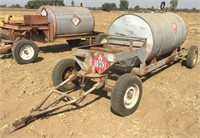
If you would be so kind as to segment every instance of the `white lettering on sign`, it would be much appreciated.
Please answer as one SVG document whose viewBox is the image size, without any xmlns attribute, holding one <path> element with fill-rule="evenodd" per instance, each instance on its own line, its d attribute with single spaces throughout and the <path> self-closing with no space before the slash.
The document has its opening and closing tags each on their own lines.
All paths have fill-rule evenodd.
<svg viewBox="0 0 200 138">
<path fill-rule="evenodd" d="M 105 69 L 106 69 L 106 63 L 98 60 L 95 60 L 94 62 L 94 66 L 98 68 Z"/>
<path fill-rule="evenodd" d="M 110 66 L 108 62 L 104 56 L 104 54 L 102 53 L 98 53 L 94 59 L 93 57 L 92 64 L 92 65 L 95 67 L 96 71 L 100 74 L 104 73 Z"/>
</svg>

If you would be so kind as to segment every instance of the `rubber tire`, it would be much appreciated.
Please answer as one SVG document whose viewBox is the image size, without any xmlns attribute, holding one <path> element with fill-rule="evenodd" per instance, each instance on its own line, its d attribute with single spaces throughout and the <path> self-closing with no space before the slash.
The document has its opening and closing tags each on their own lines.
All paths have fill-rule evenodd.
<svg viewBox="0 0 200 138">
<path fill-rule="evenodd" d="M 5 35 L 7 34 L 0 33 L 0 39 L 9 40 L 9 36 Z M 4 50 L 6 51 L 1 51 L 0 54 L 5 54 L 9 52 L 9 50 Z"/>
<path fill-rule="evenodd" d="M 99 33 L 95 39 L 95 44 L 100 44 L 102 41 L 106 36 L 106 34 L 104 33 L 100 33 L 100 35 Z"/>
<path fill-rule="evenodd" d="M 17 63 L 22 64 L 26 64 L 34 62 L 38 56 L 38 52 L 39 50 L 37 46 L 33 41 L 25 39 L 22 39 L 20 40 L 15 43 L 14 42 L 14 47 L 12 49 L 12 54 Z M 34 54 L 32 58 L 28 60 L 23 59 L 20 55 L 20 50 L 24 45 L 28 45 L 32 47 L 34 51 Z"/>
<path fill-rule="evenodd" d="M 81 41 L 82 40 L 76 39 L 78 40 L 67 40 L 68 44 L 72 47 L 79 46 L 79 45 Z"/>
<path fill-rule="evenodd" d="M 77 64 L 75 60 L 71 59 L 64 59 L 62 60 L 56 64 L 56 65 L 53 70 L 52 75 L 52 81 L 54 86 L 56 86 L 63 82 L 65 79 L 63 77 L 64 73 L 68 70 L 67 69 L 71 68 L 72 70 L 76 72 L 76 71 L 80 70 L 80 68 L 78 64 Z M 75 82 L 71 82 L 69 86 L 69 83 L 68 85 L 64 85 L 59 88 L 60 91 L 64 92 L 74 89 L 76 86 Z"/>
<path fill-rule="evenodd" d="M 186 59 L 186 67 L 191 69 L 194 68 L 197 62 L 198 58 L 198 50 L 197 46 L 191 46 L 188 51 Z M 194 63 L 194 58 L 195 54 L 197 54 L 196 56 L 196 60 Z"/>
<path fill-rule="evenodd" d="M 113 88 L 111 98 L 111 107 L 114 112 L 115 113 L 121 116 L 127 116 L 131 114 L 137 109 L 139 104 L 141 100 L 142 94 L 142 83 L 139 77 L 130 73 L 127 73 L 118 78 L 118 79 Z M 126 91 L 129 87 L 133 85 L 133 84 L 137 85 L 139 89 L 139 96 L 138 100 L 135 105 L 131 108 L 129 109 L 125 107 L 124 102 L 124 96 L 126 92 Z"/>
</svg>

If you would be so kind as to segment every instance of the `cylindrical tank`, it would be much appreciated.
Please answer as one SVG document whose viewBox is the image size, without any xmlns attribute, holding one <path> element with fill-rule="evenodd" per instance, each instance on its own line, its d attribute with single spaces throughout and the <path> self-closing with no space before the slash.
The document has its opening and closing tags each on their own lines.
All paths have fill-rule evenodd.
<svg viewBox="0 0 200 138">
<path fill-rule="evenodd" d="M 187 30 L 186 25 L 182 18 L 176 14 L 172 13 L 129 13 L 124 15 L 123 15 L 114 20 L 109 29 L 108 34 L 115 35 L 120 35 L 134 37 L 138 37 L 147 38 L 147 42 L 146 53 L 145 57 L 146 61 L 150 61 L 153 57 L 158 57 L 173 51 L 174 50 L 182 44 L 185 40 L 187 36 Z"/>
<path fill-rule="evenodd" d="M 94 26 L 95 24 L 93 15 L 89 9 L 82 7 L 72 7 L 54 6 L 42 6 L 36 11 L 36 15 L 48 16 L 48 21 L 53 24 L 54 30 L 54 36 L 61 35 L 76 34 L 85 33 L 89 33 L 93 31 L 94 30 Z"/>
</svg>

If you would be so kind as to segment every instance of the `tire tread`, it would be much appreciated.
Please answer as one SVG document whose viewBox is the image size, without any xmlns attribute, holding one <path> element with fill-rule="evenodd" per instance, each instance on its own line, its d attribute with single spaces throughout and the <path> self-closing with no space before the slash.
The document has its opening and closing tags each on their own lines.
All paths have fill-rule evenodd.
<svg viewBox="0 0 200 138">
<path fill-rule="evenodd" d="M 130 73 L 129 73 L 122 75 L 117 81 L 115 84 L 115 87 L 114 85 L 111 98 L 111 106 L 114 112 L 117 114 L 121 116 L 126 116 L 132 114 L 137 108 L 141 99 L 142 93 L 142 83 L 138 76 L 134 75 Z M 124 91 L 125 87 L 130 85 L 134 82 L 136 82 L 138 84 L 140 91 L 140 96 L 136 105 L 131 109 L 125 109 L 125 108 L 122 104 L 124 95 L 125 93 Z"/>
<path fill-rule="evenodd" d="M 71 67 L 75 69 L 76 71 L 77 69 L 75 60 L 71 59 L 63 59 L 57 63 L 53 70 L 52 75 L 52 81 L 54 86 L 56 86 L 60 84 L 63 80 L 62 81 L 62 76 L 64 72 L 67 69 L 65 68 Z M 63 92 L 64 92 L 74 88 L 75 86 L 72 82 L 72 85 L 70 86 L 66 86 L 64 85 L 58 89 Z"/>
<path fill-rule="evenodd" d="M 35 61 L 35 60 L 38 56 L 38 51 L 39 51 L 37 46 L 33 41 L 24 39 L 22 39 L 20 40 L 15 43 L 14 42 L 14 47 L 12 49 L 12 54 L 14 58 L 17 62 L 17 63 L 21 64 L 25 64 L 30 63 Z M 29 60 L 25 60 L 20 57 L 19 52 L 22 46 L 25 46 L 23 45 L 28 45 L 32 46 L 33 50 L 34 48 L 34 53 L 33 57 Z"/>
<path fill-rule="evenodd" d="M 197 60 L 198 58 L 198 50 L 197 46 L 191 46 L 188 51 L 186 61 L 186 67 L 190 68 L 191 69 L 195 67 L 196 63 L 194 65 L 193 62 L 194 55 L 197 51 Z"/>
</svg>

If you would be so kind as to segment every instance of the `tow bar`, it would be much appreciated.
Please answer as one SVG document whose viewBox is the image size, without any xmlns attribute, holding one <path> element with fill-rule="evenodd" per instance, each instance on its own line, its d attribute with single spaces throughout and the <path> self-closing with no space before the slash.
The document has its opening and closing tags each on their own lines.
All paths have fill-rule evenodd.
<svg viewBox="0 0 200 138">
<path fill-rule="evenodd" d="M 73 90 L 66 92 L 65 93 L 58 90 L 58 88 L 62 86 L 68 82 L 71 81 L 77 77 L 75 76 L 77 75 L 73 74 L 71 76 L 53 89 L 50 92 L 41 102 L 41 103 L 31 110 L 30 114 L 20 118 L 15 121 L 11 126 L 8 133 L 11 133 L 27 125 L 35 120 L 36 120 L 42 116 L 43 116 L 56 110 L 60 110 L 59 109 L 68 105 L 75 104 L 81 101 L 82 101 L 83 98 L 95 90 L 99 89 L 100 88 L 104 85 L 104 81 L 101 81 L 94 84 L 89 90 L 85 91 L 81 90 L 81 95 L 76 98 L 68 94 L 73 91 Z M 60 97 L 55 100 L 44 107 L 43 106 L 53 94 L 58 94 Z"/>
</svg>

